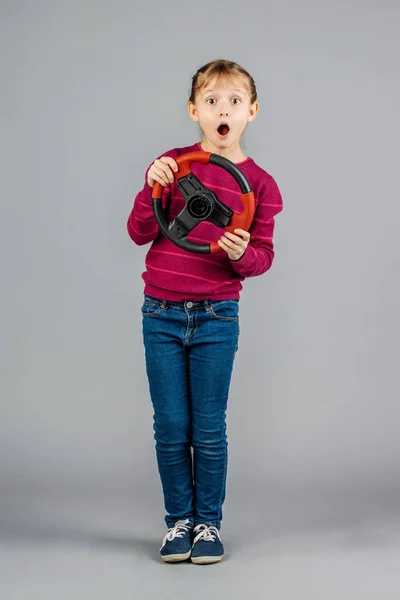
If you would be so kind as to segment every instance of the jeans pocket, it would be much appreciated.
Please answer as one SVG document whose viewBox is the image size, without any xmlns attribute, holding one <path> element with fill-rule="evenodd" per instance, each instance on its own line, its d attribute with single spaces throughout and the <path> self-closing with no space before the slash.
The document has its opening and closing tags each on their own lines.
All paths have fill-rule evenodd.
<svg viewBox="0 0 400 600">
<path fill-rule="evenodd" d="M 237 301 L 233 300 L 226 300 L 224 301 L 218 301 L 210 305 L 211 312 L 212 318 L 222 321 L 238 321 L 239 317 L 238 313 L 239 311 L 239 306 Z"/>
<path fill-rule="evenodd" d="M 161 302 L 155 299 L 145 298 L 141 308 L 142 316 L 149 316 L 147 317 L 155 316 L 158 314 L 161 308 Z"/>
</svg>

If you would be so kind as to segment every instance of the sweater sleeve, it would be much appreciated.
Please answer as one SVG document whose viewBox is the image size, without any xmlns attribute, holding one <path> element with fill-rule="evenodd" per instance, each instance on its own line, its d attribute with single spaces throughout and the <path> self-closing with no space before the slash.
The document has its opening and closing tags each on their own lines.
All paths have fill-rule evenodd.
<svg viewBox="0 0 400 600">
<path fill-rule="evenodd" d="M 260 275 L 264 273 L 271 267 L 274 257 L 274 253 L 273 236 L 275 224 L 275 216 L 284 209 L 280 191 L 274 179 L 270 177 L 269 181 L 262 185 L 260 189 L 257 205 L 253 221 L 249 229 L 250 236 L 250 241 L 245 252 L 240 259 L 230 261 L 233 269 L 241 276 L 248 278 Z"/>
<path fill-rule="evenodd" d="M 159 227 L 154 215 L 152 204 L 152 189 L 147 182 L 147 175 L 151 165 L 146 170 L 144 186 L 138 193 L 135 198 L 132 210 L 129 215 L 126 227 L 130 238 L 138 245 L 144 245 L 154 240 L 159 235 Z M 171 194 L 171 185 L 163 187 L 162 206 L 165 211 Z M 173 153 L 168 153 L 171 157 Z M 161 155 L 165 156 L 168 154 Z"/>
</svg>

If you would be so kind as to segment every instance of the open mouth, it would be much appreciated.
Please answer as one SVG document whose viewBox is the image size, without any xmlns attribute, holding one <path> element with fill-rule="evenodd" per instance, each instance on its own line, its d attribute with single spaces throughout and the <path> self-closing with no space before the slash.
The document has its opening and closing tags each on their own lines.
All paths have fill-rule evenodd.
<svg viewBox="0 0 400 600">
<path fill-rule="evenodd" d="M 221 123 L 218 128 L 217 130 L 220 136 L 225 136 L 229 133 L 230 129 L 228 124 L 226 123 Z"/>
</svg>

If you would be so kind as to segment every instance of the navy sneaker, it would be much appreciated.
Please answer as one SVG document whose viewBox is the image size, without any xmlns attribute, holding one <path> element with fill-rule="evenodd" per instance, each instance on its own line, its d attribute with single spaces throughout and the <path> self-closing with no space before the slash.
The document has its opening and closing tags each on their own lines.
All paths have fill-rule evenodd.
<svg viewBox="0 0 400 600">
<path fill-rule="evenodd" d="M 176 522 L 174 527 L 169 528 L 167 533 L 164 537 L 160 551 L 161 558 L 166 562 L 178 562 L 187 560 L 191 554 L 192 539 L 191 538 L 192 525 L 188 519 L 184 520 L 180 520 Z"/>
<path fill-rule="evenodd" d="M 214 526 L 208 526 L 204 524 L 200 524 L 193 528 L 193 534 L 194 538 L 191 555 L 191 562 L 199 564 L 208 564 L 220 561 L 224 555 L 224 549 L 218 529 Z"/>
</svg>

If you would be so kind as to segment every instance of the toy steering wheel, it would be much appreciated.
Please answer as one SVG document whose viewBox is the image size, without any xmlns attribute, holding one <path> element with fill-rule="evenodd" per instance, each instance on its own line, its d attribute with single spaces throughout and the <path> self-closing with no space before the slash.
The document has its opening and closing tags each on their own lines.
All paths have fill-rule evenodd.
<svg viewBox="0 0 400 600">
<path fill-rule="evenodd" d="M 186 250 L 197 253 L 215 253 L 222 249 L 217 242 L 205 244 L 196 243 L 187 239 L 188 234 L 202 221 L 208 221 L 233 233 L 235 229 L 239 228 L 247 231 L 252 221 L 255 209 L 253 192 L 247 179 L 240 169 L 231 161 L 217 154 L 201 151 L 183 154 L 175 159 L 179 169 L 174 175 L 177 187 L 185 199 L 185 207 L 171 222 L 167 221 L 162 206 L 163 187 L 158 182 L 154 183 L 152 190 L 152 202 L 154 215 L 161 231 L 168 239 L 176 245 Z M 241 192 L 241 201 L 244 208 L 241 213 L 237 213 L 224 204 L 211 189 L 204 186 L 192 172 L 190 166 L 194 161 L 204 165 L 213 164 L 221 167 L 232 175 L 239 185 Z"/>
</svg>

